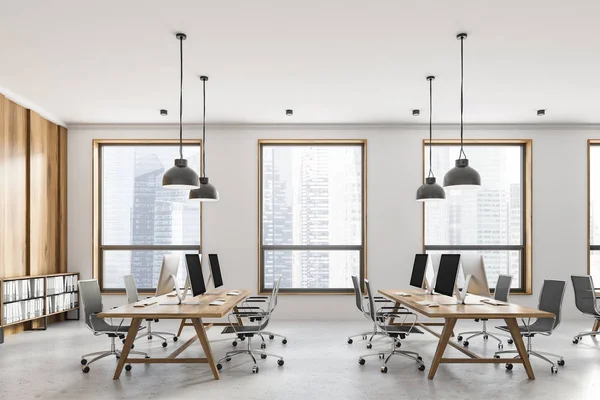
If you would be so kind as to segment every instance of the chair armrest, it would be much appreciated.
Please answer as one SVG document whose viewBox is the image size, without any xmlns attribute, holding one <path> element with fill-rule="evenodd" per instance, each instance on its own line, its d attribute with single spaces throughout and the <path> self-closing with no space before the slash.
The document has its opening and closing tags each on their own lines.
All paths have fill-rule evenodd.
<svg viewBox="0 0 600 400">
<path fill-rule="evenodd" d="M 374 302 L 377 303 L 384 303 L 391 302 L 390 300 L 380 299 L 374 299 Z"/>
<path fill-rule="evenodd" d="M 250 298 L 243 301 L 248 303 L 252 302 L 257 303 L 263 303 L 267 302 L 267 299 L 258 299 Z"/>
<path fill-rule="evenodd" d="M 385 307 L 380 307 L 379 310 L 384 310 L 388 309 L 395 310 L 406 310 L 406 308 L 401 306 L 396 307 L 392 306 L 383 306 Z"/>
<path fill-rule="evenodd" d="M 250 307 L 244 306 L 240 306 L 236 308 L 239 310 L 244 310 L 248 309 L 261 310 L 261 308 L 259 307 Z"/>
<path fill-rule="evenodd" d="M 250 296 L 246 299 L 267 299 L 270 297 L 266 296 Z"/>
</svg>

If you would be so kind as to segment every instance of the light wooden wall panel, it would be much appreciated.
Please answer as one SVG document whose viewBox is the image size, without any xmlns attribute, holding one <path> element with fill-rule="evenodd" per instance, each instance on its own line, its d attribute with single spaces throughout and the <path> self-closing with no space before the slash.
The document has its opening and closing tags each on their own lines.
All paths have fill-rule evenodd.
<svg viewBox="0 0 600 400">
<path fill-rule="evenodd" d="M 58 272 L 64 273 L 68 272 L 67 269 L 67 142 L 67 129 L 60 126 L 59 129 L 59 209 L 59 236 L 60 244 L 59 249 Z"/>
<path fill-rule="evenodd" d="M 0 95 L 0 276 L 5 277 L 27 276 L 28 270 L 28 110 L 22 107 Z M 6 335 L 20 332 L 25 329 L 25 324 L 20 324 L 9 327 L 4 331 Z"/>
<path fill-rule="evenodd" d="M 30 269 L 29 275 L 47 274 L 59 272 L 60 237 L 59 176 L 59 135 L 58 126 L 44 119 L 37 113 L 30 111 L 30 182 L 29 186 L 30 194 L 29 204 L 30 208 Z"/>
<path fill-rule="evenodd" d="M 27 110 L 0 95 L 0 269 L 2 277 L 13 277 L 27 275 L 27 193 L 28 189 L 27 184 L 28 137 L 27 133 L 28 115 Z"/>
</svg>

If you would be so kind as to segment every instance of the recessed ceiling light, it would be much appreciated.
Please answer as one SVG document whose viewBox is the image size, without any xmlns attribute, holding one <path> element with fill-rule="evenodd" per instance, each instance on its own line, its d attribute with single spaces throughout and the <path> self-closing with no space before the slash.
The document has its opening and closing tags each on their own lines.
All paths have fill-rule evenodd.
<svg viewBox="0 0 600 400">
<path fill-rule="evenodd" d="M 293 116 L 293 110 L 291 109 L 286 109 L 286 116 Z"/>
<path fill-rule="evenodd" d="M 540 109 L 538 110 L 537 111 L 537 116 L 545 116 L 546 112 L 546 110 L 544 109 Z"/>
<path fill-rule="evenodd" d="M 168 111 L 165 109 L 161 109 L 160 111 L 160 115 L 162 116 L 166 116 L 168 115 Z"/>
<path fill-rule="evenodd" d="M 420 114 L 420 110 L 418 109 L 413 109 L 412 111 L 412 115 L 415 116 L 419 116 Z"/>
</svg>

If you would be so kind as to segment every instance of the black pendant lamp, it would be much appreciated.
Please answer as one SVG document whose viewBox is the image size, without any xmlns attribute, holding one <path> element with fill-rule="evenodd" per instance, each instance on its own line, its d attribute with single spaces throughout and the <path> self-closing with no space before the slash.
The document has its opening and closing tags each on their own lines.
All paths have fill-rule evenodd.
<svg viewBox="0 0 600 400">
<path fill-rule="evenodd" d="M 206 89 L 205 87 L 208 76 L 201 76 L 200 78 L 203 84 L 203 119 L 202 156 L 202 176 L 199 181 L 201 185 L 196 189 L 191 190 L 189 194 L 189 199 L 204 202 L 215 201 L 219 201 L 219 193 L 215 186 L 209 183 L 209 179 L 206 175 L 205 159 L 206 160 L 205 154 L 206 144 L 205 134 L 206 130 Z"/>
<path fill-rule="evenodd" d="M 433 76 L 428 76 L 426 81 L 429 81 L 429 168 L 429 172 L 424 184 L 417 190 L 416 199 L 418 201 L 424 202 L 445 200 L 445 191 L 440 185 L 436 183 L 436 179 L 432 171 L 432 81 L 436 78 Z"/>
<path fill-rule="evenodd" d="M 455 162 L 455 167 L 448 171 L 444 177 L 443 187 L 447 189 L 461 189 L 476 190 L 481 188 L 481 179 L 479 174 L 476 170 L 469 166 L 469 162 L 463 148 L 463 119 L 464 103 L 463 84 L 464 80 L 463 65 L 464 58 L 463 55 L 463 47 L 464 41 L 467 37 L 467 33 L 461 33 L 456 36 L 461 41 L 461 98 L 460 102 L 461 114 L 460 128 L 461 142 L 459 157 Z"/>
<path fill-rule="evenodd" d="M 185 34 L 177 32 L 176 37 L 180 42 L 180 102 L 179 125 L 179 134 L 180 138 L 179 147 L 180 158 L 174 160 L 174 166 L 163 174 L 162 186 L 171 189 L 191 189 L 199 187 L 199 181 L 197 173 L 187 165 L 187 160 L 183 158 L 183 154 L 182 149 L 183 145 L 182 126 L 182 117 L 183 101 L 182 97 L 183 81 L 183 41 L 187 38 Z"/>
</svg>

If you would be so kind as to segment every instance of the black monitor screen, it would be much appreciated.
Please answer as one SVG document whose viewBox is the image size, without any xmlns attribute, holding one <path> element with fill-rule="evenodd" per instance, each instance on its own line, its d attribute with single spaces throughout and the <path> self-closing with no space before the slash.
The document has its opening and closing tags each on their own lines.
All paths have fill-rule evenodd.
<svg viewBox="0 0 600 400">
<path fill-rule="evenodd" d="M 197 296 L 205 293 L 206 289 L 200 262 L 199 254 L 186 254 L 186 263 L 188 271 L 188 275 L 191 283 L 193 296 Z"/>
<path fill-rule="evenodd" d="M 460 254 L 442 254 L 438 270 L 434 291 L 447 296 L 453 296 L 459 266 L 460 258 Z"/>
<path fill-rule="evenodd" d="M 217 288 L 223 286 L 223 281 L 219 262 L 218 255 L 216 254 L 209 254 L 209 259 L 212 275 L 215 288 Z"/>
<path fill-rule="evenodd" d="M 423 288 L 423 283 L 425 276 L 426 268 L 427 264 L 428 256 L 427 254 L 416 254 L 415 256 L 410 283 L 411 286 L 419 288 Z"/>
</svg>

